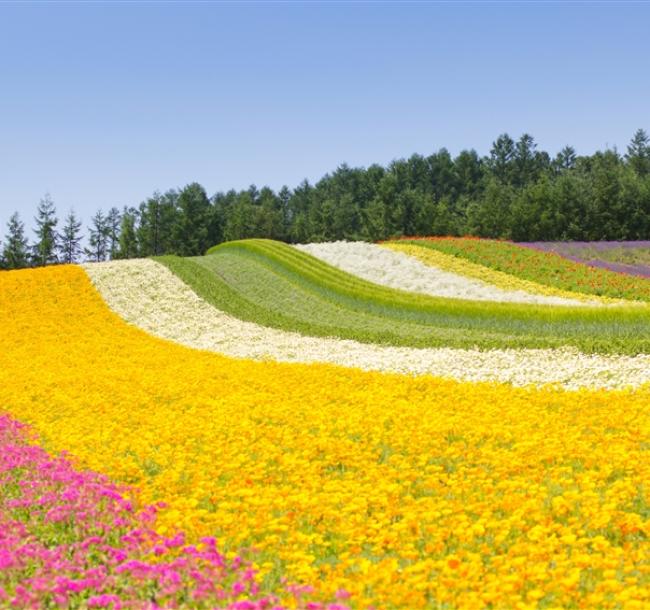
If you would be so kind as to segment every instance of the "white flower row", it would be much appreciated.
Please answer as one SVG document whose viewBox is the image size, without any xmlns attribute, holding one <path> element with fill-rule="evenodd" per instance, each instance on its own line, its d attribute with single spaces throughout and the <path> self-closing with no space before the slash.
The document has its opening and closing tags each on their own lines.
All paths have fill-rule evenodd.
<svg viewBox="0 0 650 610">
<path fill-rule="evenodd" d="M 650 356 L 585 355 L 570 349 L 555 350 L 513 349 L 483 351 L 471 349 L 434 348 L 424 349 L 380 346 L 333 338 L 315 338 L 265 327 L 237 319 L 218 310 L 204 301 L 166 267 L 152 260 L 144 259 L 84 265 L 92 281 L 110 307 L 126 321 L 158 337 L 191 347 L 220 353 L 231 357 L 292 362 L 322 362 L 363 369 L 419 375 L 424 374 L 470 381 L 499 381 L 519 385 L 557 383 L 567 388 L 590 387 L 610 388 L 639 385 L 650 381 Z"/>
<path fill-rule="evenodd" d="M 342 270 L 372 282 L 393 288 L 440 297 L 487 301 L 539 304 L 580 306 L 590 304 L 582 300 L 529 293 L 522 290 L 505 290 L 481 281 L 463 276 L 459 274 L 442 270 L 424 263 L 409 255 L 366 242 L 354 242 L 338 241 L 334 242 L 295 245 L 296 248 Z"/>
</svg>

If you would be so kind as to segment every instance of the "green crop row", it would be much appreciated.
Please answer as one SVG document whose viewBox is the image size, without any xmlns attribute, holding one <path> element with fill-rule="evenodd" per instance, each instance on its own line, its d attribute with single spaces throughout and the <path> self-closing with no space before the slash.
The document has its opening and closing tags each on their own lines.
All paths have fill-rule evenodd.
<svg viewBox="0 0 650 610">
<path fill-rule="evenodd" d="M 186 259 L 170 256 L 157 258 L 204 299 L 219 309 L 239 318 L 268 326 L 315 336 L 331 336 L 394 346 L 435 347 L 439 346 L 493 348 L 521 347 L 544 348 L 571 345 L 585 352 L 626 353 L 648 352 L 650 348 L 650 316 L 645 308 L 560 307 L 480 302 L 438 298 L 391 289 L 362 280 L 282 243 L 268 240 L 247 240 L 222 244 L 210 250 L 210 255 Z"/>
<path fill-rule="evenodd" d="M 587 265 L 569 260 L 555 253 L 536 250 L 508 242 L 485 239 L 465 238 L 428 238 L 424 239 L 401 240 L 397 243 L 407 243 L 453 255 L 520 278 L 561 289 L 585 294 L 650 302 L 650 280 Z"/>
</svg>

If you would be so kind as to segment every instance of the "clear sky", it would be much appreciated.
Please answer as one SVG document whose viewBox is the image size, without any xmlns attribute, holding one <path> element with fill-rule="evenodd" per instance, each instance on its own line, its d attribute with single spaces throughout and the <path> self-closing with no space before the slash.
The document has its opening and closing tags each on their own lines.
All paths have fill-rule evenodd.
<svg viewBox="0 0 650 610">
<path fill-rule="evenodd" d="M 0 3 L 0 236 L 12 211 L 18 210 L 30 226 L 38 200 L 49 190 L 61 216 L 72 206 L 86 219 L 99 207 L 135 205 L 153 192 L 199 181 L 209 193 L 251 185 L 296 186 L 304 177 L 314 181 L 341 163 L 364 166 L 446 147 L 454 154 L 467 147 L 485 155 L 499 133 L 532 133 L 540 146 L 553 154 L 568 142 L 585 155 L 608 145 L 623 151 L 636 128 L 650 129 L 650 3 L 505 2 L 391 3 L 189 3 Z"/>
</svg>

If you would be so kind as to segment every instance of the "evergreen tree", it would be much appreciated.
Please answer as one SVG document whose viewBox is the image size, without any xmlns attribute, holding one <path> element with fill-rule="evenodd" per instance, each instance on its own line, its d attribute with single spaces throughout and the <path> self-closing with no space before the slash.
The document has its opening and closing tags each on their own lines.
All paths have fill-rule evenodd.
<svg viewBox="0 0 650 610">
<path fill-rule="evenodd" d="M 172 229 L 171 215 L 168 210 L 170 195 L 163 196 L 159 192 L 155 193 L 139 206 L 139 221 L 137 235 L 141 256 L 157 256 L 166 252 L 170 241 L 170 233 Z"/>
<path fill-rule="evenodd" d="M 9 219 L 3 252 L 3 264 L 8 269 L 21 269 L 29 266 L 29 256 L 28 241 L 25 235 L 25 229 L 24 224 L 20 219 L 19 215 L 16 211 Z"/>
<path fill-rule="evenodd" d="M 458 155 L 454 161 L 454 172 L 456 177 L 455 182 L 457 186 L 456 195 L 459 196 L 466 195 L 473 198 L 477 197 L 482 189 L 482 185 L 484 176 L 484 165 L 475 150 L 464 150 Z"/>
<path fill-rule="evenodd" d="M 62 230 L 58 246 L 60 260 L 64 263 L 71 264 L 76 263 L 82 251 L 81 244 L 82 237 L 81 232 L 82 223 L 76 216 L 72 209 L 65 218 L 65 223 Z"/>
<path fill-rule="evenodd" d="M 107 240 L 108 255 L 110 259 L 116 258 L 119 250 L 119 239 L 121 216 L 119 211 L 116 207 L 112 207 L 107 214 L 105 221 Z"/>
<path fill-rule="evenodd" d="M 558 171 L 564 171 L 574 169 L 576 165 L 576 153 L 574 148 L 570 146 L 565 146 L 557 155 L 553 163 L 554 168 Z"/>
<path fill-rule="evenodd" d="M 286 238 L 284 230 L 284 220 L 282 206 L 280 199 L 270 188 L 264 187 L 260 192 L 254 220 L 255 232 L 259 236 L 271 239 L 282 240 Z"/>
<path fill-rule="evenodd" d="M 312 186 L 306 180 L 292 191 L 286 186 L 276 193 L 268 187 L 216 193 L 210 200 L 199 183 L 188 184 L 182 191 L 157 192 L 137 208 L 125 209 L 123 216 L 114 207 L 105 219 L 101 213 L 93 218 L 86 254 L 93 260 L 166 254 L 197 255 L 221 241 L 255 237 L 264 237 L 302 243 L 338 239 L 383 239 L 408 235 L 473 234 L 488 237 L 506 237 L 524 240 L 543 239 L 649 239 L 650 231 L 650 139 L 644 130 L 637 130 L 623 159 L 613 150 L 578 157 L 572 147 L 566 146 L 552 159 L 546 151 L 539 151 L 531 135 L 523 134 L 516 142 L 506 133 L 496 139 L 488 156 L 480 157 L 474 150 L 462 151 L 455 159 L 443 148 L 427 157 L 418 154 L 391 162 L 388 166 L 372 165 L 366 169 L 343 164 Z M 50 244 L 56 239 L 54 206 L 47 196 L 39 207 L 37 221 L 38 245 L 33 250 L 35 264 L 55 262 Z M 66 218 L 74 242 L 73 255 L 64 242 L 70 239 L 65 228 L 57 251 L 63 261 L 78 258 L 78 220 Z M 3 249 L 13 251 L 6 242 Z"/>
<path fill-rule="evenodd" d="M 177 202 L 178 213 L 172 228 L 173 249 L 176 254 L 183 256 L 192 256 L 201 255 L 212 245 L 208 241 L 208 234 L 207 223 L 211 207 L 209 200 L 203 187 L 197 183 L 188 184 L 180 193 Z M 256 193 L 251 193 L 252 198 Z"/>
<path fill-rule="evenodd" d="M 289 228 L 292 220 L 290 202 L 292 194 L 289 188 L 285 184 L 278 193 L 278 198 L 282 227 L 282 234 L 287 238 L 289 234 Z"/>
<path fill-rule="evenodd" d="M 89 228 L 89 237 L 88 241 L 89 247 L 83 249 L 86 255 L 92 262 L 100 262 L 106 260 L 108 252 L 108 231 L 105 217 L 101 209 L 91 219 L 91 225 Z"/>
<path fill-rule="evenodd" d="M 122 214 L 119 236 L 119 246 L 116 258 L 121 258 L 126 259 L 138 257 L 138 244 L 135 225 L 136 221 L 135 211 L 131 210 L 125 208 Z"/>
<path fill-rule="evenodd" d="M 506 133 L 499 136 L 492 146 L 488 163 L 494 177 L 499 181 L 503 183 L 511 183 L 513 176 L 513 162 L 516 152 L 515 143 L 509 135 Z"/>
<path fill-rule="evenodd" d="M 537 178 L 537 160 L 536 146 L 533 137 L 528 134 L 523 134 L 518 141 L 515 147 L 515 151 L 513 157 L 513 183 L 519 187 L 524 187 Z"/>
<path fill-rule="evenodd" d="M 250 190 L 244 191 L 235 196 L 235 200 L 229 208 L 226 217 L 224 228 L 224 239 L 227 241 L 256 237 L 255 214 L 256 208 L 253 202 Z"/>
<path fill-rule="evenodd" d="M 512 223 L 511 208 L 511 203 L 514 197 L 514 189 L 509 185 L 504 184 L 492 178 L 486 186 L 484 195 L 481 199 L 471 203 L 467 211 L 467 232 L 473 235 L 490 238 L 509 238 L 511 234 Z"/>
<path fill-rule="evenodd" d="M 433 197 L 433 202 L 438 202 L 443 198 L 453 196 L 457 189 L 457 175 L 454 169 L 454 163 L 448 151 L 444 147 L 427 159 L 428 165 L 429 183 L 426 188 L 418 189 L 425 193 L 430 193 Z"/>
<path fill-rule="evenodd" d="M 638 129 L 628 146 L 626 158 L 629 164 L 639 176 L 643 176 L 650 175 L 650 138 L 643 129 Z"/>
<path fill-rule="evenodd" d="M 33 247 L 32 254 L 33 263 L 37 266 L 44 266 L 57 262 L 57 246 L 58 236 L 56 232 L 56 226 L 58 222 L 54 204 L 49 194 L 46 194 L 39 204 L 37 210 L 35 236 L 36 234 L 36 242 Z"/>
</svg>

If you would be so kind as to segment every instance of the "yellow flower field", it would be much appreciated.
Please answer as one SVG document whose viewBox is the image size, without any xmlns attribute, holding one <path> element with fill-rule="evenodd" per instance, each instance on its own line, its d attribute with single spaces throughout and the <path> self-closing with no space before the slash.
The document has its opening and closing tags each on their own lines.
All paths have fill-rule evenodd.
<svg viewBox="0 0 650 610">
<path fill-rule="evenodd" d="M 0 274 L 0 409 L 34 426 L 48 450 L 68 450 L 83 465 L 139 487 L 142 502 L 164 500 L 163 528 L 183 528 L 193 537 L 213 533 L 228 550 L 251 545 L 260 550 L 258 563 L 272 587 L 282 571 L 294 580 L 313 584 L 326 596 L 344 588 L 353 595 L 346 603 L 356 608 L 540 608 L 645 608 L 650 606 L 650 390 L 568 392 L 557 389 L 519 389 L 497 384 L 474 384 L 357 371 L 326 365 L 265 363 L 231 359 L 158 340 L 126 324 L 108 310 L 80 268 L 63 266 Z"/>
</svg>

